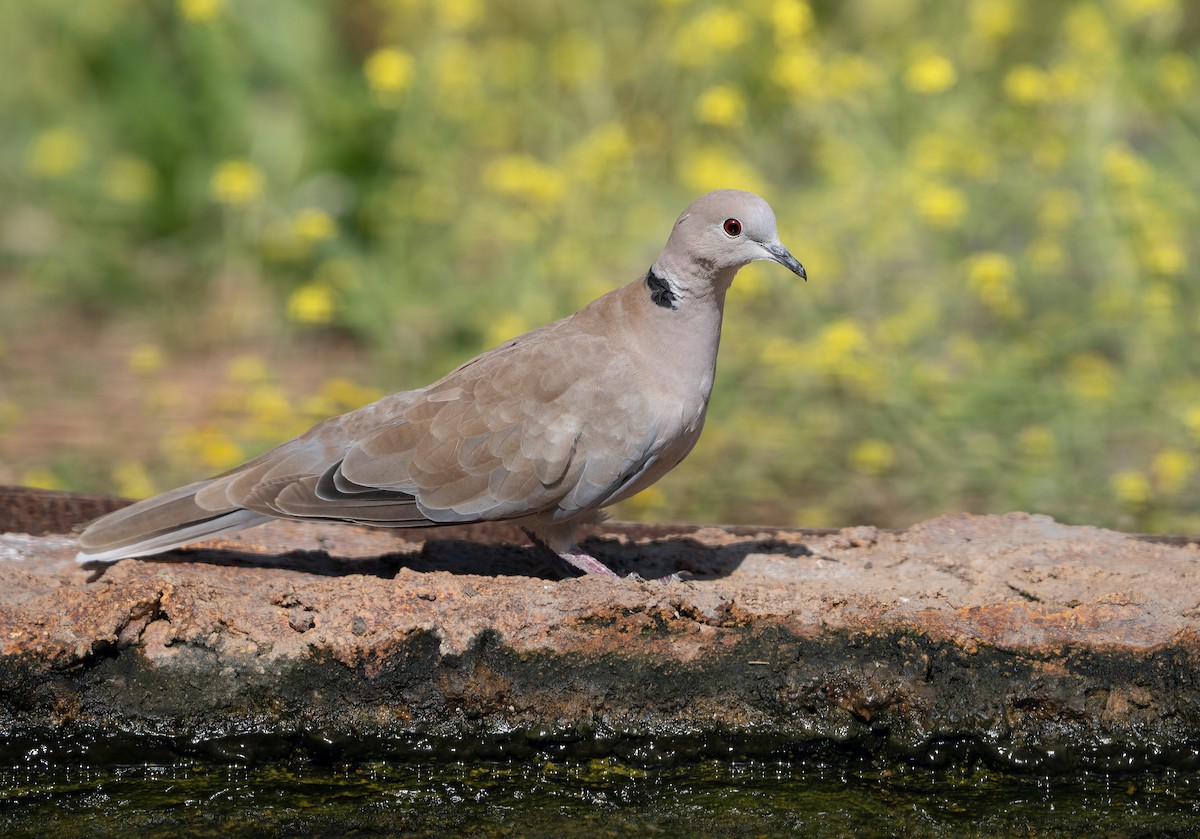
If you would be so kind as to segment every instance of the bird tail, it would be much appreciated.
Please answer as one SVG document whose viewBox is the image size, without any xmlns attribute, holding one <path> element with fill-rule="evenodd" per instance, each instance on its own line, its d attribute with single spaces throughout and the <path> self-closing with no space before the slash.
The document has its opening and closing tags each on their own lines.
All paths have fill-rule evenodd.
<svg viewBox="0 0 1200 839">
<path fill-rule="evenodd" d="M 90 523 L 80 534 L 78 540 L 80 549 L 76 557 L 79 562 L 110 562 L 125 558 L 151 555 L 222 534 L 259 524 L 269 520 L 270 516 L 237 507 L 215 510 L 204 508 L 197 503 L 196 494 L 212 482 L 202 481 L 136 503 L 108 514 Z"/>
</svg>

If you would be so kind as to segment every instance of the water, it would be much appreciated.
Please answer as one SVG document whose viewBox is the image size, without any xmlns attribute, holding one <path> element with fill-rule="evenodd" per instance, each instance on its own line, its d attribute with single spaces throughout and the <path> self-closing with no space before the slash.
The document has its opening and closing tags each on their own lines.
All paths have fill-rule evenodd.
<svg viewBox="0 0 1200 839">
<path fill-rule="evenodd" d="M 668 767 L 648 768 L 609 758 L 584 761 L 432 763 L 379 762 L 326 766 L 305 762 L 243 766 L 201 764 L 92 768 L 0 769 L 0 836 L 46 837 L 357 836 L 593 837 L 597 836 L 712 837 L 804 836 L 819 837 L 1147 837 L 1200 835 L 1200 774 L 1171 769 L 1116 776 L 1090 774 L 1053 778 L 1004 773 L 981 767 L 933 770 L 904 765 L 882 768 L 845 762 L 793 763 L 700 761 Z"/>
</svg>

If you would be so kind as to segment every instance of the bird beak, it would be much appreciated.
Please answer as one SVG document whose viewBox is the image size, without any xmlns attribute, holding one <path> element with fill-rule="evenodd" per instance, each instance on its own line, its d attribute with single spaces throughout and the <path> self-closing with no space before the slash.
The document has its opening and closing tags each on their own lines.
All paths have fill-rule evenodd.
<svg viewBox="0 0 1200 839">
<path fill-rule="evenodd" d="M 802 279 L 807 280 L 806 272 L 802 264 L 779 242 L 762 245 L 768 254 L 770 259 L 777 262 L 790 270 Z"/>
</svg>

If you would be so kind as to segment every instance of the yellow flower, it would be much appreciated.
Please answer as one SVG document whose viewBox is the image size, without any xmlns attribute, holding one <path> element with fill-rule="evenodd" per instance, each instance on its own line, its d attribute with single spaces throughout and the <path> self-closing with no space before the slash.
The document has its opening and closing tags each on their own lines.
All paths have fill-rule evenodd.
<svg viewBox="0 0 1200 839">
<path fill-rule="evenodd" d="M 623 508 L 633 520 L 643 520 L 652 521 L 660 518 L 667 507 L 667 495 L 659 486 L 655 485 L 643 490 L 625 501 Z"/>
<path fill-rule="evenodd" d="M 1017 295 L 1014 285 L 1015 272 L 1011 262 L 1005 255 L 995 252 L 982 252 L 972 256 L 968 261 L 968 284 L 986 306 L 996 314 L 1009 318 L 1019 317 L 1024 311 L 1023 303 Z"/>
<path fill-rule="evenodd" d="M 487 347 L 497 346 L 528 331 L 531 327 L 527 320 L 517 311 L 508 311 L 495 318 L 489 325 L 484 338 Z"/>
<path fill-rule="evenodd" d="M 116 201 L 131 205 L 144 204 L 153 198 L 158 188 L 158 175 L 154 167 L 141 158 L 130 156 L 122 156 L 111 159 L 106 166 L 103 176 L 104 187 L 107 194 Z"/>
<path fill-rule="evenodd" d="M 415 61 L 409 53 L 396 47 L 385 47 L 376 50 L 369 55 L 364 64 L 363 71 L 369 87 L 379 102 L 386 104 L 393 103 L 398 100 L 399 96 L 410 88 L 415 74 Z"/>
<path fill-rule="evenodd" d="M 1196 76 L 1194 64 L 1187 55 L 1180 53 L 1172 53 L 1160 58 L 1155 65 L 1155 74 L 1158 87 L 1167 96 L 1177 102 L 1187 101 L 1196 88 Z"/>
<path fill-rule="evenodd" d="M 303 324 L 324 324 L 331 321 L 334 313 L 335 303 L 333 291 L 326 285 L 315 283 L 310 283 L 295 289 L 289 297 L 287 304 L 287 315 L 290 320 Z"/>
<path fill-rule="evenodd" d="M 1145 506 L 1151 500 L 1151 490 L 1150 483 L 1145 474 L 1139 470 L 1127 469 L 1114 474 L 1111 479 L 1110 485 L 1114 494 L 1120 502 L 1129 508 L 1137 509 Z"/>
<path fill-rule="evenodd" d="M 765 190 L 765 182 L 761 174 L 749 163 L 742 158 L 733 156 L 722 149 L 712 146 L 705 146 L 684 155 L 681 160 L 681 179 L 690 190 L 699 193 L 721 188 L 732 187 L 760 193 Z"/>
<path fill-rule="evenodd" d="M 625 127 L 618 122 L 609 122 L 598 126 L 567 152 L 567 171 L 573 176 L 584 182 L 599 186 L 615 173 L 628 167 L 633 158 L 633 144 Z"/>
<path fill-rule="evenodd" d="M 222 13 L 223 0 L 178 0 L 177 5 L 179 12 L 184 19 L 194 23 L 205 23 L 213 20 Z"/>
<path fill-rule="evenodd" d="M 1052 430 L 1042 425 L 1030 425 L 1021 431 L 1016 442 L 1016 447 L 1019 454 L 1030 460 L 1043 462 L 1054 458 L 1057 454 L 1057 440 Z"/>
<path fill-rule="evenodd" d="M 924 94 L 935 94 L 943 92 L 953 86 L 957 80 L 957 72 L 949 58 L 937 52 L 926 51 L 917 55 L 907 66 L 903 77 L 906 88 L 914 92 Z"/>
<path fill-rule="evenodd" d="M 1112 397 L 1116 372 L 1112 364 L 1106 357 L 1094 352 L 1084 352 L 1074 356 L 1068 361 L 1067 380 L 1067 388 L 1080 400 L 1100 402 Z"/>
<path fill-rule="evenodd" d="M 1023 105 L 1030 105 L 1044 102 L 1049 99 L 1051 91 L 1049 78 L 1045 72 L 1036 66 L 1028 64 L 1021 64 L 1014 67 L 1006 74 L 1003 84 L 1005 95 L 1011 100 Z"/>
<path fill-rule="evenodd" d="M 436 87 L 435 105 L 446 115 L 456 119 L 479 118 L 480 114 L 479 104 L 482 91 L 478 51 L 471 45 L 460 39 L 452 39 L 442 44 L 433 61 L 433 77 Z"/>
<path fill-rule="evenodd" d="M 1137 187 L 1143 185 L 1153 177 L 1153 171 L 1149 164 L 1123 143 L 1114 143 L 1105 150 L 1101 163 L 1101 167 L 1106 176 L 1116 184 L 1125 187 Z"/>
<path fill-rule="evenodd" d="M 233 383 L 243 385 L 252 385 L 265 381 L 270 375 L 266 364 L 260 357 L 250 354 L 243 354 L 234 358 L 230 363 L 226 372 L 227 379 Z"/>
<path fill-rule="evenodd" d="M 1194 440 L 1200 444 L 1200 405 L 1189 408 L 1184 415 L 1184 424 Z"/>
<path fill-rule="evenodd" d="M 20 476 L 19 483 L 24 486 L 37 489 L 54 490 L 61 490 L 65 488 L 61 480 L 50 470 L 44 467 L 34 467 L 27 470 Z"/>
<path fill-rule="evenodd" d="M 745 123 L 747 110 L 745 98 L 735 86 L 725 84 L 712 87 L 701 94 L 696 103 L 695 110 L 697 117 L 701 122 L 711 125 L 723 127 L 736 127 Z"/>
<path fill-rule="evenodd" d="M 730 52 L 747 41 L 752 33 L 743 12 L 723 6 L 715 6 L 705 11 L 678 29 L 672 49 L 672 56 L 679 64 L 689 67 L 698 67 L 717 56 Z"/>
<path fill-rule="evenodd" d="M 1042 237 L 1032 241 L 1026 251 L 1026 256 L 1033 270 L 1040 274 L 1059 274 L 1064 270 L 1066 262 L 1066 255 L 1060 243 L 1052 238 Z"/>
<path fill-rule="evenodd" d="M 1074 50 L 1087 56 L 1109 58 L 1116 52 L 1112 34 L 1104 12 L 1093 2 L 1082 2 L 1072 7 L 1065 16 L 1064 27 L 1068 42 Z"/>
<path fill-rule="evenodd" d="M 117 494 L 125 498 L 138 499 L 146 498 L 156 494 L 157 488 L 144 465 L 135 461 L 125 460 L 117 463 L 112 470 L 112 477 L 116 488 Z"/>
<path fill-rule="evenodd" d="M 557 79 L 569 88 L 578 88 L 601 74 L 604 56 L 600 47 L 593 38 L 581 32 L 573 30 L 567 32 L 552 44 L 550 55 L 551 67 Z"/>
<path fill-rule="evenodd" d="M 801 46 L 781 53 L 775 58 L 770 75 L 773 80 L 785 90 L 794 96 L 812 98 L 820 98 L 823 93 L 823 69 L 819 56 L 810 48 Z"/>
<path fill-rule="evenodd" d="M 468 28 L 475 24 L 483 16 L 483 4 L 478 0 L 439 0 L 433 7 L 442 26 L 452 31 L 460 31 Z"/>
<path fill-rule="evenodd" d="M 876 86 L 881 77 L 878 67 L 861 55 L 853 53 L 838 53 L 829 58 L 824 81 L 829 96 L 844 99 L 849 98 L 862 91 Z"/>
<path fill-rule="evenodd" d="M 1177 17 L 1180 9 L 1178 0 L 1117 0 L 1116 6 L 1119 12 L 1130 22 L 1139 23 L 1154 17 Z"/>
<path fill-rule="evenodd" d="M 482 182 L 487 189 L 501 196 L 520 199 L 547 206 L 557 205 L 565 196 L 567 185 L 565 175 L 557 169 L 544 163 L 529 155 L 509 155 L 497 158 L 488 163 L 482 174 Z"/>
<path fill-rule="evenodd" d="M 251 421 L 260 427 L 278 426 L 291 420 L 294 414 L 289 400 L 282 388 L 276 385 L 260 384 L 249 391 L 245 396 L 245 409 Z"/>
<path fill-rule="evenodd" d="M 348 379 L 340 377 L 335 377 L 324 381 L 321 392 L 321 399 L 332 406 L 331 413 L 341 413 L 374 402 L 383 397 L 384 393 L 377 388 L 360 385 Z"/>
<path fill-rule="evenodd" d="M 46 178 L 60 178 L 70 174 L 80 167 L 85 157 L 85 149 L 83 140 L 75 131 L 65 128 L 56 128 L 45 131 L 36 137 L 30 147 L 27 158 L 28 168 L 36 175 Z"/>
<path fill-rule="evenodd" d="M 892 446 L 883 440 L 873 438 L 864 440 L 857 444 L 850 453 L 850 461 L 852 468 L 864 475 L 877 476 L 884 474 L 892 467 L 895 459 L 895 452 Z"/>
<path fill-rule="evenodd" d="M 139 375 L 148 376 L 160 372 L 164 365 L 164 357 L 161 349 L 157 344 L 147 343 L 141 343 L 133 348 L 128 357 L 128 366 L 131 371 Z"/>
<path fill-rule="evenodd" d="M 1155 484 L 1162 494 L 1169 496 L 1177 495 L 1187 484 L 1192 474 L 1195 470 L 1195 462 L 1193 456 L 1187 451 L 1176 448 L 1168 448 L 1159 452 L 1155 457 L 1151 466 L 1151 472 L 1154 476 Z"/>
<path fill-rule="evenodd" d="M 1071 189 L 1062 188 L 1049 190 L 1043 197 L 1038 210 L 1037 220 L 1040 227 L 1050 231 L 1060 231 L 1068 227 L 1077 216 L 1082 204 L 1079 194 Z"/>
<path fill-rule="evenodd" d="M 771 5 L 769 12 L 770 21 L 777 40 L 783 42 L 795 40 L 806 34 L 812 29 L 814 22 L 814 17 L 810 6 L 802 0 L 775 0 Z"/>
<path fill-rule="evenodd" d="M 309 244 L 317 244 L 332 238 L 336 235 L 336 226 L 332 218 L 324 211 L 312 208 L 299 211 L 292 223 L 292 231 L 297 238 Z"/>
<path fill-rule="evenodd" d="M 965 196 L 957 189 L 938 183 L 930 183 L 919 190 L 916 196 L 916 210 L 921 219 L 932 227 L 945 228 L 953 228 L 959 226 L 967 213 L 967 204 Z"/>
<path fill-rule="evenodd" d="M 969 19 L 973 31 L 985 40 L 998 41 L 1008 37 L 1015 30 L 1017 19 L 1017 8 L 1013 0 L 973 0 L 969 8 Z"/>
<path fill-rule="evenodd" d="M 255 165 L 244 159 L 228 159 L 218 165 L 210 181 L 210 191 L 215 200 L 229 206 L 242 206 L 256 202 L 263 195 L 264 181 L 262 173 Z"/>
<path fill-rule="evenodd" d="M 220 471 L 230 468 L 243 460 L 242 449 L 226 434 L 217 428 L 205 427 L 185 432 L 178 441 L 178 446 L 189 457 L 198 458 L 204 467 L 211 471 Z"/>
<path fill-rule="evenodd" d="M 1184 273 L 1187 267 L 1187 255 L 1181 246 L 1175 241 L 1164 238 L 1157 238 L 1144 244 L 1139 250 L 1139 258 L 1141 263 L 1149 272 L 1165 276 L 1178 276 Z"/>
</svg>

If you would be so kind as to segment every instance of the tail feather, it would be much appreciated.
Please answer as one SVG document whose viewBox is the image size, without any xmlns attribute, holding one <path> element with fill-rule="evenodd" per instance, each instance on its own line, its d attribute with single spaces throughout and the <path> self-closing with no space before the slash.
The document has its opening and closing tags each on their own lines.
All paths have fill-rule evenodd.
<svg viewBox="0 0 1200 839">
<path fill-rule="evenodd" d="M 80 550 L 76 558 L 79 562 L 98 561 L 113 561 L 124 558 L 150 555 L 214 536 L 265 522 L 271 517 L 233 506 L 215 510 L 205 508 L 196 503 L 195 495 L 209 483 L 205 481 L 186 486 L 134 504 L 100 518 L 88 525 L 79 536 Z"/>
</svg>

